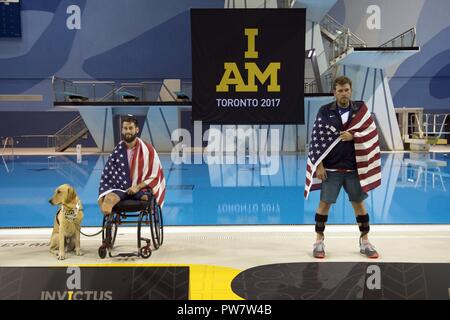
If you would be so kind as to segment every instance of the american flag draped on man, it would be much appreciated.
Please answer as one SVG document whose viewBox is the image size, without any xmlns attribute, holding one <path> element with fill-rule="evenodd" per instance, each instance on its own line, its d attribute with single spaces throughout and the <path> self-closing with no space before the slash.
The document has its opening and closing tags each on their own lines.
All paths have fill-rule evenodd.
<svg viewBox="0 0 450 320">
<path fill-rule="evenodd" d="M 161 209 L 164 203 L 166 188 L 165 180 L 162 167 L 158 156 L 152 145 L 149 144 L 138 138 L 137 139 L 136 149 L 131 160 L 131 165 L 128 164 L 127 151 L 127 144 L 122 140 L 115 148 L 111 154 L 103 171 L 100 182 L 99 193 L 100 198 L 113 191 L 125 191 L 130 187 L 144 182 L 148 186 L 142 190 L 150 189 Z"/>
<path fill-rule="evenodd" d="M 366 105 L 364 103 L 350 123 L 347 130 L 353 134 L 357 168 L 359 178 L 362 190 L 367 192 L 377 187 L 381 184 L 381 165 L 379 143 L 377 129 L 372 117 Z M 317 167 L 328 154 L 341 140 L 338 130 L 331 125 L 325 118 L 317 117 L 312 132 L 308 155 L 304 196 L 307 200 L 310 191 L 318 190 L 321 186 L 321 180 L 316 178 L 315 173 Z"/>
</svg>

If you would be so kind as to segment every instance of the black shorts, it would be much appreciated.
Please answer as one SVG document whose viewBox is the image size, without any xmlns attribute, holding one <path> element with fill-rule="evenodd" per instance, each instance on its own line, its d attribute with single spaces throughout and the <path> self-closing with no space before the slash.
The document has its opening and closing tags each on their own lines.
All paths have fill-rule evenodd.
<svg viewBox="0 0 450 320">
<path fill-rule="evenodd" d="M 141 200 L 142 196 L 147 195 L 149 200 L 151 198 L 152 194 L 153 193 L 141 190 L 135 194 L 133 195 L 128 194 L 127 192 L 123 192 L 118 190 L 114 190 L 114 191 L 110 192 L 116 194 L 120 199 L 121 201 L 126 200 Z"/>
</svg>

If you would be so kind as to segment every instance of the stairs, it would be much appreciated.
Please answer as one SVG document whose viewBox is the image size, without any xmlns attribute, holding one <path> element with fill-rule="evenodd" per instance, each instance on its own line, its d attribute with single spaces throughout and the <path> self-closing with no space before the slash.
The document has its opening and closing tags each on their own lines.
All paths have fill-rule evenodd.
<svg viewBox="0 0 450 320">
<path fill-rule="evenodd" d="M 89 131 L 83 120 L 80 115 L 73 120 L 63 128 L 56 133 L 55 134 L 55 152 L 63 152 L 79 139 L 88 133 Z"/>
<path fill-rule="evenodd" d="M 320 23 L 320 28 L 322 36 L 329 42 L 329 48 L 328 59 L 330 66 L 335 63 L 335 60 L 344 53 L 350 48 L 357 47 L 365 47 L 367 46 L 366 42 L 361 39 L 356 35 L 350 31 L 350 29 L 342 25 L 327 14 Z"/>
</svg>

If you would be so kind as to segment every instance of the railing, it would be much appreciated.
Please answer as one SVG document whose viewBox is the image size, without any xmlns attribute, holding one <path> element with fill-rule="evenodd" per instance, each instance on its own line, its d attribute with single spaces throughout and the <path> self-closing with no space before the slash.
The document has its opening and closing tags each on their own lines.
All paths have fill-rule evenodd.
<svg viewBox="0 0 450 320">
<path fill-rule="evenodd" d="M 324 92 L 332 92 L 334 88 L 333 87 L 333 82 L 337 75 L 338 67 L 337 65 L 333 65 L 327 70 L 326 70 L 322 77 L 322 80 Z"/>
<path fill-rule="evenodd" d="M 6 172 L 9 173 L 13 171 L 14 169 L 14 138 L 12 137 L 7 137 L 3 138 L 2 136 L 2 146 L 3 144 L 2 152 L 0 156 L 4 165 Z M 12 147 L 11 148 L 11 154 L 9 155 L 5 155 L 6 147 L 8 146 Z M 8 166 L 7 161 L 6 161 L 9 157 L 12 161 L 12 167 Z"/>
<path fill-rule="evenodd" d="M 1 155 L 2 161 L 4 166 L 7 173 L 12 173 L 10 172 L 14 171 L 14 167 L 15 159 L 14 155 L 4 155 L 6 156 Z M 8 165 L 8 164 L 8 159 L 10 163 L 10 165 Z"/>
<path fill-rule="evenodd" d="M 431 188 L 435 190 L 441 190 L 445 192 L 447 191 L 440 167 L 446 168 L 447 164 L 447 161 L 438 160 L 434 159 L 435 155 L 433 153 L 433 159 L 429 158 L 431 154 L 422 154 L 424 159 L 419 158 L 417 159 L 414 158 L 404 159 L 401 164 L 398 179 L 396 185 L 399 187 L 422 189 L 423 188 L 425 192 L 429 189 L 430 181 L 431 179 Z M 420 155 L 419 153 L 414 156 Z"/>
<path fill-rule="evenodd" d="M 59 78 L 60 77 L 52 76 L 52 83 L 54 95 L 54 101 L 61 102 L 65 102 L 92 101 L 96 101 L 102 98 L 110 92 L 114 90 L 115 85 L 115 81 L 72 81 Z"/>
<path fill-rule="evenodd" d="M 342 25 L 330 16 L 329 15 L 325 15 L 325 16 L 320 23 L 320 26 L 326 30 L 330 35 L 335 37 L 339 35 L 342 31 L 347 29 Z"/>
<path fill-rule="evenodd" d="M 192 82 L 190 81 L 182 81 L 181 84 L 181 91 L 186 94 L 189 99 L 192 100 Z"/>
<path fill-rule="evenodd" d="M 450 114 L 431 114 L 423 114 L 422 119 L 416 114 L 414 114 L 414 120 L 410 122 L 412 127 L 418 129 L 418 132 L 412 132 L 420 138 L 424 138 L 427 139 L 434 138 L 435 143 L 443 134 L 450 134 L 450 131 L 446 131 L 445 128 L 447 119 Z M 413 121 L 416 122 L 417 125 L 414 125 Z"/>
<path fill-rule="evenodd" d="M 244 9 L 251 8 L 267 8 L 271 7 L 269 3 L 277 3 L 277 7 L 280 8 L 290 8 L 295 2 L 295 0 L 261 0 L 259 5 L 255 5 L 255 1 L 253 0 L 225 0 L 225 8 L 246 8 Z"/>
<path fill-rule="evenodd" d="M 148 99 L 148 101 L 158 101 L 160 96 L 161 89 L 163 84 L 163 81 L 146 81 L 144 82 L 143 82 L 146 94 L 146 99 Z"/>
<path fill-rule="evenodd" d="M 415 47 L 416 45 L 416 29 L 417 28 L 413 27 L 412 28 L 408 30 L 388 41 L 379 46 L 381 47 Z"/>
<path fill-rule="evenodd" d="M 11 151 L 13 156 L 14 156 L 14 138 L 12 137 L 4 137 L 6 138 L 2 138 L 2 145 L 3 143 L 2 153 L 1 155 L 3 156 L 6 150 L 6 147 L 9 146 L 11 147 Z"/>
<path fill-rule="evenodd" d="M 308 78 L 305 79 L 304 88 L 304 93 L 319 93 L 318 87 L 316 81 L 316 79 Z"/>
<path fill-rule="evenodd" d="M 51 148 L 55 146 L 55 141 L 54 143 L 55 135 L 39 134 L 37 134 L 33 135 L 22 135 L 14 136 L 16 143 L 19 144 L 19 140 L 21 144 L 27 144 L 22 142 L 29 139 L 34 139 L 35 142 L 34 145 L 38 144 L 41 146 L 44 140 L 42 139 L 46 139 L 46 144 L 47 148 Z M 35 141 L 37 140 L 38 142 Z"/>
<path fill-rule="evenodd" d="M 55 102 L 122 102 L 137 101 L 152 102 L 161 101 L 161 94 L 166 101 L 184 101 L 189 100 L 192 96 L 192 84 L 191 80 L 179 79 L 181 85 L 180 92 L 175 92 L 168 88 L 163 79 L 154 80 L 135 83 L 122 83 L 118 84 L 112 81 L 72 81 L 63 79 L 53 76 L 52 80 Z M 184 99 L 180 99 L 179 95 L 183 95 Z"/>
<path fill-rule="evenodd" d="M 366 43 L 360 38 L 356 35 L 350 31 L 350 29 L 342 25 L 330 16 L 326 15 L 323 19 L 320 24 L 321 28 L 327 32 L 331 37 L 332 44 L 331 61 L 337 58 L 351 47 L 367 47 Z"/>
<path fill-rule="evenodd" d="M 95 101 L 100 98 L 104 96 L 106 92 L 109 92 L 115 86 L 115 82 L 111 81 L 73 81 L 73 84 L 77 87 L 77 91 L 80 96 L 87 98 L 87 100 Z M 69 98 L 70 100 L 70 95 Z"/>
<path fill-rule="evenodd" d="M 345 30 L 347 31 L 344 31 L 337 36 L 333 43 L 332 50 L 332 60 L 336 59 L 350 48 L 359 47 L 366 47 L 366 43 L 361 40 L 357 37 L 351 33 L 349 29 Z"/>
<path fill-rule="evenodd" d="M 104 96 L 97 101 L 128 101 L 126 100 L 134 101 L 138 101 L 138 100 L 142 101 L 146 100 L 145 91 L 145 87 L 143 83 L 122 83 L 118 89 L 113 89 Z"/>
<path fill-rule="evenodd" d="M 52 84 L 54 96 L 54 101 L 64 101 L 66 100 L 65 93 L 74 91 L 73 92 L 77 93 L 77 89 L 74 85 L 72 81 L 67 80 L 59 78 L 55 76 L 52 76 Z"/>
<path fill-rule="evenodd" d="M 55 149 L 57 150 L 64 146 L 72 140 L 82 132 L 85 133 L 87 129 L 87 128 L 81 116 L 79 115 L 74 119 L 70 122 L 63 128 L 56 133 L 55 134 Z"/>
</svg>

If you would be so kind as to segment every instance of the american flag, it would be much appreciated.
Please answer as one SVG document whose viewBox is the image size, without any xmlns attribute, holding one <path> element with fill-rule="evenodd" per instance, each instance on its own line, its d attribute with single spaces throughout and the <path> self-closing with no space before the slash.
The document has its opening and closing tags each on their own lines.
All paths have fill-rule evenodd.
<svg viewBox="0 0 450 320">
<path fill-rule="evenodd" d="M 166 185 L 163 170 L 158 156 L 152 145 L 146 143 L 137 137 L 137 142 L 130 167 L 128 164 L 127 149 L 126 143 L 122 141 L 117 145 L 109 157 L 102 174 L 99 189 L 99 199 L 109 193 L 116 190 L 125 192 L 129 188 L 144 181 L 147 186 L 144 190 L 150 190 L 155 197 L 157 202 L 162 209 L 164 202 Z"/>
<path fill-rule="evenodd" d="M 381 165 L 379 143 L 377 130 L 374 122 L 366 105 L 364 103 L 351 121 L 346 131 L 353 133 L 357 168 L 360 182 L 363 191 L 367 192 L 381 185 Z M 327 122 L 327 120 L 319 116 L 316 120 L 313 128 L 308 155 L 304 196 L 307 200 L 310 191 L 318 190 L 321 186 L 321 180 L 317 179 L 315 173 L 318 165 L 341 140 L 339 131 Z"/>
</svg>

